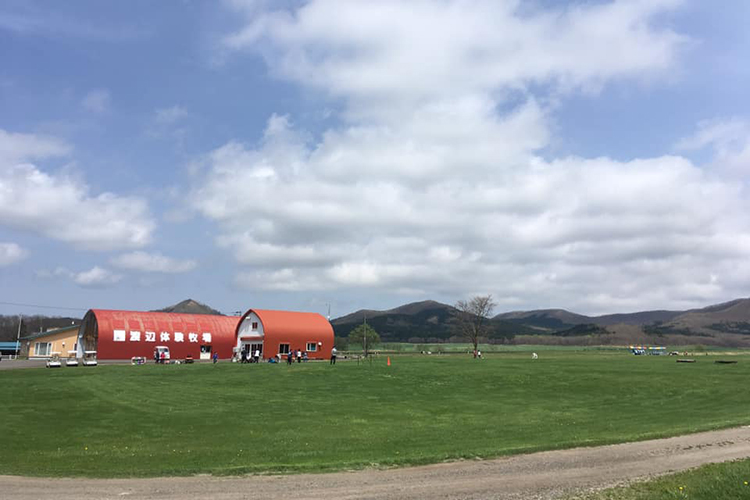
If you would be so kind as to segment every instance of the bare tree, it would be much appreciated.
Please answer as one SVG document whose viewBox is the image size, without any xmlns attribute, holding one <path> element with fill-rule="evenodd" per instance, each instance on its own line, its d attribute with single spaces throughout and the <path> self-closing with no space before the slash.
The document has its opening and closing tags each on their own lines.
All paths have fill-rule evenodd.
<svg viewBox="0 0 750 500">
<path fill-rule="evenodd" d="M 478 347 L 479 339 L 487 335 L 490 325 L 490 317 L 496 305 L 491 295 L 486 296 L 475 296 L 467 301 L 463 300 L 458 301 L 455 306 L 457 311 L 455 325 L 459 334 L 473 344 L 475 353 Z"/>
</svg>

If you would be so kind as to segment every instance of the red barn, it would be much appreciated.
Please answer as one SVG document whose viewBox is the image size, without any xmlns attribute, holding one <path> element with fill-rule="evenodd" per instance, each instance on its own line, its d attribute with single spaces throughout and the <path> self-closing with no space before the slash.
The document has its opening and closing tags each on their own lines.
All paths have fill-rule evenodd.
<svg viewBox="0 0 750 500">
<path fill-rule="evenodd" d="M 171 359 L 183 359 L 189 354 L 195 359 L 209 359 L 215 351 L 221 359 L 231 358 L 236 341 L 236 329 L 240 318 L 231 316 L 167 313 L 92 309 L 87 312 L 80 326 L 78 336 L 78 356 L 82 357 L 84 351 L 97 351 L 98 359 L 129 359 L 136 356 L 152 358 L 155 346 L 169 346 Z"/>
<path fill-rule="evenodd" d="M 249 309 L 240 319 L 236 326 L 236 347 L 247 352 L 261 351 L 261 357 L 266 360 L 279 354 L 285 354 L 291 350 L 299 350 L 307 352 L 309 359 L 327 359 L 334 344 L 334 333 L 330 322 L 320 314 L 315 313 Z"/>
</svg>

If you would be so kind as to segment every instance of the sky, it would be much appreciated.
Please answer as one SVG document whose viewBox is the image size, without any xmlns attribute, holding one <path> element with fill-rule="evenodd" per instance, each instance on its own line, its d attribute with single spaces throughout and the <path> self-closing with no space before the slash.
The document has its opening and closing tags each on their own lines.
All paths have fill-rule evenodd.
<svg viewBox="0 0 750 500">
<path fill-rule="evenodd" d="M 337 317 L 361 308 L 384 309 L 427 298 L 451 304 L 475 295 L 493 294 L 497 312 L 562 307 L 585 315 L 699 307 L 750 295 L 750 97 L 749 2 L 675 0 L 557 1 L 476 0 L 282 1 L 249 0 L 158 2 L 1 0 L 0 5 L 0 314 L 82 315 L 87 308 L 156 309 L 191 297 L 226 313 L 256 308 L 312 311 Z"/>
</svg>

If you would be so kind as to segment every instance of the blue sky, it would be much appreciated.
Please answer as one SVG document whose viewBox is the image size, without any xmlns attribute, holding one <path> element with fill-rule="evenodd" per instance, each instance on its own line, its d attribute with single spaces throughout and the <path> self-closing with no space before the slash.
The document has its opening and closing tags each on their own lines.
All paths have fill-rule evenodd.
<svg viewBox="0 0 750 500">
<path fill-rule="evenodd" d="M 1 302 L 75 308 L 153 309 L 191 297 L 226 312 L 258 307 L 325 312 L 329 303 L 335 317 L 359 308 L 386 308 L 429 298 L 451 303 L 474 294 L 493 293 L 500 311 L 558 306 L 587 314 L 695 307 L 747 295 L 750 282 L 747 176 L 750 171 L 750 76 L 747 2 L 710 3 L 672 0 L 600 2 L 336 2 L 321 0 L 306 2 L 6 2 L 0 3 L 0 261 Z M 0 304 L 0 313 L 71 313 L 75 311 Z"/>
</svg>

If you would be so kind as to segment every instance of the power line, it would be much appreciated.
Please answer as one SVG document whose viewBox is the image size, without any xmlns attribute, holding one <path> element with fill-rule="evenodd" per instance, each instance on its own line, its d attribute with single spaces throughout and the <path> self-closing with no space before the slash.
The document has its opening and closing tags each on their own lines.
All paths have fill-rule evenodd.
<svg viewBox="0 0 750 500">
<path fill-rule="evenodd" d="M 77 308 L 58 306 L 52 306 L 33 304 L 29 304 L 8 302 L 0 301 L 0 305 L 8 305 L 24 307 L 31 307 L 47 309 L 69 310 L 76 311 L 84 311 L 89 309 L 87 308 Z"/>
</svg>

